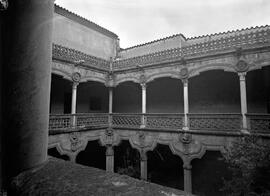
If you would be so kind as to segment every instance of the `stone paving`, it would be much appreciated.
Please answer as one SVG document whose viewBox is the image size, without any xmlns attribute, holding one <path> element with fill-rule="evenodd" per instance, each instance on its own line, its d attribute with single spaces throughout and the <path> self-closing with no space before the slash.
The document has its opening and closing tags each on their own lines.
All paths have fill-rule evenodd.
<svg viewBox="0 0 270 196">
<path fill-rule="evenodd" d="M 14 195 L 56 195 L 74 195 L 82 196 L 86 195 L 103 196 L 180 196 L 189 195 L 182 191 L 135 179 L 128 176 L 111 173 L 98 169 L 76 164 L 69 161 L 65 161 L 50 157 L 47 163 L 40 167 L 40 168 L 21 173 L 13 180 L 12 187 L 15 192 Z"/>
</svg>

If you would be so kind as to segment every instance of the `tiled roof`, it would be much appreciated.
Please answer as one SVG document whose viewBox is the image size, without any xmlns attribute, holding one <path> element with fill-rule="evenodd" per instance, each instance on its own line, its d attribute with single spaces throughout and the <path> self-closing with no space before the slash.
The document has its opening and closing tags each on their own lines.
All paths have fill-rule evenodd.
<svg viewBox="0 0 270 196">
<path fill-rule="evenodd" d="M 112 38 L 118 39 L 118 35 L 100 26 L 95 23 L 88 20 L 60 6 L 55 4 L 55 13 L 62 15 L 76 22 L 92 29 L 103 34 L 108 36 Z"/>
<path fill-rule="evenodd" d="M 180 36 L 184 38 L 185 39 L 186 39 L 184 35 L 180 33 L 178 34 L 176 34 L 162 38 L 158 39 L 148 42 L 141 44 L 140 44 L 126 48 L 122 49 L 121 47 L 121 51 L 129 50 L 134 48 L 141 47 L 146 45 L 153 44 L 153 43 L 162 41 L 170 39 L 176 37 Z"/>
</svg>

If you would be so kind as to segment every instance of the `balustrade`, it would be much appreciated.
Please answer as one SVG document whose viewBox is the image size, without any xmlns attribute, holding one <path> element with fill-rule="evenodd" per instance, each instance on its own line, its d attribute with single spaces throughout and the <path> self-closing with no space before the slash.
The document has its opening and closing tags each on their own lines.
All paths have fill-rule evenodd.
<svg viewBox="0 0 270 196">
<path fill-rule="evenodd" d="M 49 124 L 49 130 L 55 130 L 68 129 L 72 127 L 72 121 L 73 115 L 69 114 L 65 114 L 61 115 L 59 114 L 55 114 L 57 115 L 50 115 Z"/>
<path fill-rule="evenodd" d="M 248 123 L 248 127 L 251 132 L 264 133 L 270 133 L 270 114 L 247 114 Z"/>
<path fill-rule="evenodd" d="M 241 128 L 242 117 L 241 114 L 188 114 L 189 122 L 189 128 L 195 130 L 211 130 L 230 131 L 234 131 L 238 130 L 238 132 Z"/>
<path fill-rule="evenodd" d="M 77 118 L 76 120 L 77 122 L 77 127 L 93 127 L 104 126 L 108 126 L 109 122 L 108 119 L 109 115 L 106 113 L 79 113 L 81 114 L 76 114 Z"/>
<path fill-rule="evenodd" d="M 151 129 L 174 130 L 178 130 L 184 128 L 184 114 L 176 113 L 153 113 L 139 114 L 115 113 L 111 114 L 107 113 L 82 113 L 73 115 L 69 114 L 57 115 L 50 115 L 49 127 L 50 131 L 67 131 L 73 128 L 74 129 L 102 127 L 106 127 L 111 126 L 117 128 L 134 128 L 139 129 L 143 127 Z M 242 114 L 217 114 L 219 113 L 208 114 L 188 114 L 188 125 L 190 130 L 219 131 L 240 131 L 242 127 Z M 270 133 L 270 114 L 247 114 L 248 124 L 248 128 L 251 132 L 264 133 Z M 72 126 L 72 119 L 75 118 L 75 126 Z M 141 126 L 143 122 L 145 126 Z M 144 118 L 144 121 L 141 119 Z"/>
<path fill-rule="evenodd" d="M 146 123 L 146 128 L 150 128 L 167 129 L 182 129 L 183 125 L 184 114 L 147 114 L 145 115 Z"/>
<path fill-rule="evenodd" d="M 113 114 L 112 117 L 112 126 L 115 127 L 125 127 L 136 128 L 140 128 L 142 120 L 141 114 Z"/>
</svg>

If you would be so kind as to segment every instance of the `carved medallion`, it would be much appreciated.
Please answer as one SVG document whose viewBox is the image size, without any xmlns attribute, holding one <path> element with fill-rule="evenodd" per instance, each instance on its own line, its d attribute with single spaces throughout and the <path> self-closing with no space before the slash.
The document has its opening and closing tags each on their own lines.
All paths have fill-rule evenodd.
<svg viewBox="0 0 270 196">
<path fill-rule="evenodd" d="M 248 71 L 249 66 L 248 66 L 247 62 L 243 60 L 239 60 L 236 65 L 236 70 L 239 72 L 244 72 Z"/>
<path fill-rule="evenodd" d="M 188 70 L 188 68 L 182 68 L 180 71 L 180 78 L 183 79 L 187 79 L 189 75 Z"/>
<path fill-rule="evenodd" d="M 74 152 L 80 148 L 82 144 L 82 142 L 79 138 L 79 133 L 75 132 L 73 133 L 72 133 L 68 136 L 70 136 L 71 150 L 72 151 Z"/>
<path fill-rule="evenodd" d="M 78 83 L 79 82 L 81 78 L 81 74 L 79 72 L 75 72 L 72 74 L 72 78 L 73 82 L 77 82 Z"/>
</svg>

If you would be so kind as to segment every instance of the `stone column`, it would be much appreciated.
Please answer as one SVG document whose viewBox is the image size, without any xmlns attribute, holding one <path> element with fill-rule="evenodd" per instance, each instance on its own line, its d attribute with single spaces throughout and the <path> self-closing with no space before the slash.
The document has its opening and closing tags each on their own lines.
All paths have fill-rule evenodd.
<svg viewBox="0 0 270 196">
<path fill-rule="evenodd" d="M 141 153 L 140 156 L 141 156 L 140 159 L 140 163 L 141 169 L 140 167 L 141 171 L 141 178 L 142 180 L 146 180 L 147 182 L 147 155 L 145 153 Z"/>
<path fill-rule="evenodd" d="M 54 5 L 53 0 L 29 0 L 25 1 L 9 1 L 9 7 L 6 11 L 4 18 L 5 28 L 0 30 L 4 31 L 5 49 L 3 73 L 1 79 L 4 83 L 4 112 L 4 117 L 5 127 L 4 131 L 6 163 L 5 169 L 7 173 L 8 179 L 25 170 L 36 167 L 44 163 L 47 159 L 49 112 L 50 89 L 51 79 L 52 49 L 52 21 L 54 10 Z"/>
<path fill-rule="evenodd" d="M 76 126 L 76 115 L 75 117 L 76 112 L 77 92 L 77 87 L 79 83 L 75 82 L 73 82 L 72 89 L 72 99 L 71 112 L 72 116 L 73 114 L 72 122 L 72 126 Z"/>
<path fill-rule="evenodd" d="M 187 116 L 189 112 L 189 108 L 188 93 L 188 81 L 189 80 L 185 79 L 181 81 L 183 82 L 183 87 L 184 103 L 184 129 L 187 130 L 188 130 L 188 116 Z"/>
<path fill-rule="evenodd" d="M 146 112 L 146 83 L 141 83 L 142 91 L 142 114 L 145 114 Z M 144 128 L 145 126 L 146 121 L 145 123 L 145 117 L 146 116 L 142 115 L 142 123 L 141 128 Z"/>
<path fill-rule="evenodd" d="M 240 89 L 241 105 L 242 122 L 242 124 L 243 122 L 242 127 L 243 130 L 241 131 L 247 131 L 247 120 L 246 116 L 247 110 L 247 106 L 246 89 L 246 82 L 245 78 L 246 74 L 245 72 L 241 73 L 238 73 L 240 81 Z"/>
<path fill-rule="evenodd" d="M 106 148 L 106 171 L 110 172 L 114 172 L 114 150 L 112 145 L 107 145 Z"/>
<path fill-rule="evenodd" d="M 192 166 L 189 164 L 185 164 L 183 165 L 184 173 L 184 191 L 188 193 L 192 193 L 192 170 L 191 172 Z"/>
<path fill-rule="evenodd" d="M 111 114 L 113 111 L 113 88 L 111 87 L 109 87 L 109 113 Z"/>
</svg>

